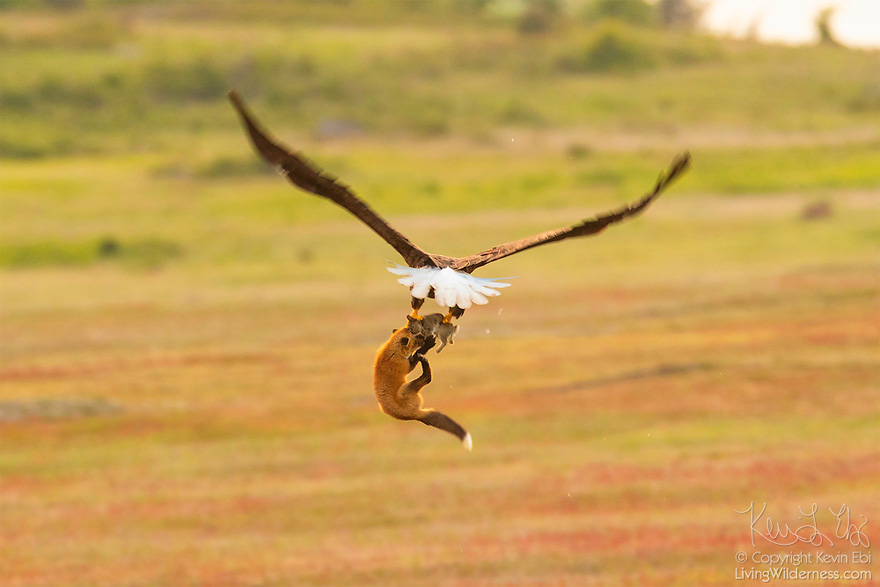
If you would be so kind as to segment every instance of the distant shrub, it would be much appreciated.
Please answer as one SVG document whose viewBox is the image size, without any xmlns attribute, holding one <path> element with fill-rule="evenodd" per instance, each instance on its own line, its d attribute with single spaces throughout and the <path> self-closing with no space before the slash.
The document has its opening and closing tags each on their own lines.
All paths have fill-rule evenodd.
<svg viewBox="0 0 880 587">
<path fill-rule="evenodd" d="M 125 264 L 136 267 L 152 269 L 161 267 L 172 260 L 182 256 L 183 250 L 181 246 L 174 242 L 161 239 L 149 238 L 148 239 L 136 240 L 126 244 L 121 244 L 117 253 L 112 256 Z"/>
<path fill-rule="evenodd" d="M 561 56 L 557 61 L 558 68 L 564 71 L 576 73 L 595 72 L 629 72 L 653 68 L 658 64 L 654 48 L 642 41 L 634 31 L 615 25 L 603 27 L 597 35 L 585 43 Z"/>
<path fill-rule="evenodd" d="M 54 77 L 47 77 L 36 87 L 36 96 L 41 102 L 61 105 L 61 104 L 80 108 L 93 109 L 103 105 L 104 97 L 99 87 L 92 84 L 82 84 L 76 81 L 64 80 Z"/>
<path fill-rule="evenodd" d="M 79 110 L 93 110 L 104 106 L 110 97 L 103 86 L 85 80 L 64 78 L 53 75 L 48 75 L 26 87 L 0 87 L 0 108 L 4 111 L 13 111 L 21 113 L 36 114 L 44 118 L 51 112 L 63 108 Z"/>
<path fill-rule="evenodd" d="M 250 95 L 266 93 L 267 87 L 276 87 L 292 84 L 306 85 L 314 78 L 318 68 L 311 57 L 307 55 L 297 56 L 287 56 L 265 51 L 244 56 L 230 66 L 228 73 L 228 84 L 242 92 Z"/>
<path fill-rule="evenodd" d="M 854 112 L 880 112 L 880 82 L 873 82 L 864 84 L 853 98 L 848 101 L 848 108 Z"/>
<path fill-rule="evenodd" d="M 412 123 L 412 129 L 418 134 L 425 136 L 438 136 L 446 133 L 450 130 L 448 118 L 436 111 L 424 111 Z"/>
<path fill-rule="evenodd" d="M 531 125 L 544 123 L 544 119 L 541 113 L 535 108 L 516 99 L 510 99 L 502 108 L 498 117 L 498 121 L 503 124 L 522 124 Z"/>
<path fill-rule="evenodd" d="M 691 0 L 660 0 L 657 4 L 658 17 L 661 24 L 664 28 L 671 29 L 685 30 L 689 31 L 695 29 L 705 8 L 706 4 L 699 4 Z"/>
<path fill-rule="evenodd" d="M 435 180 L 430 180 L 423 183 L 421 190 L 424 195 L 430 198 L 437 198 L 442 194 L 443 190 L 443 186 Z"/>
<path fill-rule="evenodd" d="M 491 4 L 493 0 L 453 0 L 452 5 L 456 11 L 468 14 L 478 14 L 486 10 L 487 7 Z"/>
<path fill-rule="evenodd" d="M 44 4 L 50 8 L 61 10 L 71 10 L 84 7 L 86 3 L 85 0 L 43 0 Z"/>
<path fill-rule="evenodd" d="M 147 67 L 144 73 L 144 84 L 150 96 L 163 101 L 175 101 L 179 102 L 192 101 L 201 102 L 217 100 L 227 92 L 228 77 L 219 66 L 205 58 L 181 64 L 175 64 L 163 62 L 154 63 Z"/>
<path fill-rule="evenodd" d="M 260 158 L 252 156 L 246 158 L 228 157 L 220 157 L 196 169 L 194 176 L 202 178 L 217 178 L 238 177 L 256 175 L 271 175 L 276 173 L 274 169 Z"/>
<path fill-rule="evenodd" d="M 707 37 L 666 33 L 630 27 L 621 23 L 609 22 L 599 27 L 592 37 L 571 46 L 564 48 L 554 63 L 557 70 L 572 73 L 625 73 L 651 69 L 664 65 L 687 65 L 718 60 L 724 55 L 718 40 Z"/>
<path fill-rule="evenodd" d="M 410 118 L 410 128 L 418 134 L 426 136 L 435 136 L 447 133 L 450 129 L 450 121 L 453 117 L 452 106 L 444 100 L 436 99 L 427 100 L 408 113 L 408 118 Z"/>
<path fill-rule="evenodd" d="M 583 18 L 590 23 L 605 20 L 614 20 L 633 25 L 646 26 L 653 24 L 655 20 L 654 8 L 642 0 L 593 0 L 583 11 Z"/>
<path fill-rule="evenodd" d="M 820 44 L 832 46 L 839 46 L 841 45 L 832 31 L 831 20 L 835 11 L 835 7 L 826 7 L 820 11 L 816 17 L 814 22 L 819 40 Z"/>
<path fill-rule="evenodd" d="M 594 186 L 603 184 L 608 185 L 619 185 L 624 181 L 627 176 L 625 171 L 619 169 L 603 168 L 598 169 L 591 169 L 579 172 L 574 176 L 575 182 L 579 185 L 587 185 Z"/>
<path fill-rule="evenodd" d="M 16 134 L 5 131 L 0 137 L 0 158 L 21 159 L 38 159 L 52 156 L 69 154 L 73 148 L 73 142 L 66 133 L 49 136 L 42 134 Z"/>
<path fill-rule="evenodd" d="M 668 42 L 657 50 L 667 62 L 676 65 L 687 65 L 724 60 L 725 54 L 721 45 L 714 37 L 676 34 L 667 38 Z"/>
<path fill-rule="evenodd" d="M 11 110 L 24 111 L 30 111 L 34 109 L 36 102 L 34 94 L 26 91 L 13 89 L 0 89 L 0 109 L 7 111 Z"/>
<path fill-rule="evenodd" d="M 0 0 L 0 10 L 9 10 L 23 8 L 33 8 L 36 4 L 36 0 Z"/>
<path fill-rule="evenodd" d="M 517 27 L 520 33 L 531 34 L 542 33 L 548 31 L 559 17 L 561 13 L 561 8 L 559 0 L 529 0 L 525 8 L 517 21 Z"/>
<path fill-rule="evenodd" d="M 42 241 L 14 244 L 0 243 L 0 266 L 10 268 L 22 269 L 46 267 L 84 267 L 100 261 L 116 261 L 130 266 L 144 268 L 156 268 L 181 255 L 183 250 L 177 243 L 160 239 L 148 238 L 123 242 L 112 236 L 106 236 L 99 239 L 90 239 L 75 241 Z"/>
<path fill-rule="evenodd" d="M 593 154 L 593 150 L 590 146 L 583 143 L 571 143 L 566 149 L 566 156 L 571 159 L 585 159 L 589 157 Z"/>
<path fill-rule="evenodd" d="M 317 81 L 314 90 L 321 98 L 330 101 L 342 101 L 354 95 L 352 82 L 337 76 L 328 76 Z"/>
<path fill-rule="evenodd" d="M 120 72 L 114 71 L 104 73 L 100 80 L 105 88 L 110 91 L 118 90 L 124 86 L 127 80 L 126 76 Z"/>
<path fill-rule="evenodd" d="M 243 177 L 258 175 L 272 175 L 277 172 L 258 157 L 248 154 L 242 157 L 220 156 L 208 162 L 192 164 L 183 163 L 177 160 L 159 165 L 151 169 L 151 176 L 166 179 L 185 179 L 189 178 L 208 179 L 217 179 Z"/>
</svg>

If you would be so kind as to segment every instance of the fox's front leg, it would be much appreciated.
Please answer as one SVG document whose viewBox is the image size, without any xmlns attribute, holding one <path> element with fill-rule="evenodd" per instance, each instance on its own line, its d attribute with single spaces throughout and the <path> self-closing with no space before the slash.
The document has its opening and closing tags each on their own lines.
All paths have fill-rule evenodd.
<svg viewBox="0 0 880 587">
<path fill-rule="evenodd" d="M 419 348 L 413 356 L 416 357 L 424 354 L 435 346 L 437 342 L 436 336 L 430 336 Z"/>
<path fill-rule="evenodd" d="M 432 375 L 430 366 L 426 358 L 423 355 L 417 354 L 412 358 L 417 362 L 421 364 L 422 368 L 422 374 L 415 379 L 405 384 L 401 389 L 401 395 L 416 394 L 424 387 L 432 381 Z"/>
<path fill-rule="evenodd" d="M 436 345 L 436 338 L 432 336 L 425 341 L 409 358 L 409 373 L 420 363 L 420 358 L 423 359 L 425 353 Z"/>
</svg>

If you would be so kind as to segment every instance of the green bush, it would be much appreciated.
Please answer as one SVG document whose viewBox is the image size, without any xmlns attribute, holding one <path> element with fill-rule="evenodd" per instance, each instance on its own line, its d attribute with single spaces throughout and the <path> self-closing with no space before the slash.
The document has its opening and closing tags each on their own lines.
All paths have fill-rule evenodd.
<svg viewBox="0 0 880 587">
<path fill-rule="evenodd" d="M 636 28 L 614 21 L 602 25 L 587 39 L 563 48 L 555 63 L 557 70 L 570 73 L 623 73 L 640 71 L 668 65 L 681 66 L 718 60 L 724 56 L 719 41 L 711 38 L 684 34 L 675 34 L 652 30 Z"/>
<path fill-rule="evenodd" d="M 101 93 L 101 89 L 93 84 L 83 84 L 67 81 L 54 77 L 47 77 L 39 84 L 36 90 L 36 98 L 41 102 L 44 108 L 51 108 L 57 106 L 70 106 L 83 109 L 93 109 L 101 106 L 104 102 L 105 95 Z"/>
<path fill-rule="evenodd" d="M 34 109 L 36 101 L 36 96 L 31 92 L 15 89 L 0 89 L 0 109 L 7 111 L 19 111 L 26 112 Z"/>
<path fill-rule="evenodd" d="M 691 31 L 695 29 L 706 5 L 701 4 L 694 0 L 659 0 L 656 5 L 660 23 L 664 28 Z"/>
<path fill-rule="evenodd" d="M 507 125 L 541 125 L 544 121 L 542 114 L 535 108 L 515 98 L 511 98 L 504 104 L 499 113 L 497 121 L 502 124 Z"/>
<path fill-rule="evenodd" d="M 65 10 L 71 10 L 85 7 L 85 0 L 42 0 L 50 9 Z"/>
<path fill-rule="evenodd" d="M 201 178 L 218 178 L 237 177 L 257 175 L 273 175 L 277 172 L 261 159 L 248 153 L 247 158 L 233 157 L 220 157 L 196 169 L 195 176 Z"/>
<path fill-rule="evenodd" d="M 862 86 L 855 96 L 849 100 L 848 106 L 851 111 L 856 112 L 880 112 L 880 81 L 866 83 Z"/>
<path fill-rule="evenodd" d="M 595 0 L 587 5 L 583 12 L 583 18 L 588 22 L 596 22 L 604 20 L 614 20 L 640 26 L 647 26 L 656 22 L 654 8 L 642 0 Z"/>
<path fill-rule="evenodd" d="M 529 0 L 529 1 L 519 18 L 517 22 L 517 27 L 520 32 L 527 34 L 542 33 L 548 31 L 559 18 L 561 14 L 561 8 L 558 0 Z"/>
<path fill-rule="evenodd" d="M 189 101 L 198 102 L 204 102 L 217 100 L 223 97 L 228 90 L 229 76 L 221 67 L 206 58 L 201 58 L 191 62 L 181 63 L 156 62 L 149 65 L 144 73 L 144 83 L 146 92 L 155 99 L 159 101 L 185 102 Z"/>
<path fill-rule="evenodd" d="M 586 42 L 563 55 L 556 61 L 559 70 L 576 73 L 629 72 L 653 68 L 658 64 L 655 48 L 639 38 L 635 31 L 614 24 L 602 28 L 597 35 Z"/>
<path fill-rule="evenodd" d="M 30 242 L 14 244 L 4 243 L 0 244 L 0 267 L 23 269 L 46 267 L 83 267 L 103 261 L 115 261 L 129 266 L 143 268 L 157 268 L 169 261 L 182 255 L 183 249 L 176 243 L 162 239 L 148 238 L 123 242 L 112 236 L 106 236 L 101 238 L 70 241 L 52 240 Z"/>
</svg>

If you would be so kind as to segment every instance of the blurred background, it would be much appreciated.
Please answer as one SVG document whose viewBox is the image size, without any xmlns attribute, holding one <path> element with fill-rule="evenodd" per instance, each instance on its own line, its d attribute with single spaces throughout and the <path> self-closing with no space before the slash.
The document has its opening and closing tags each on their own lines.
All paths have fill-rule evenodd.
<svg viewBox="0 0 880 587">
<path fill-rule="evenodd" d="M 243 585 L 728 584 L 737 579 L 736 552 L 815 552 L 810 544 L 778 547 L 749 534 L 749 518 L 734 511 L 767 504 L 767 518 L 798 528 L 801 508 L 818 507 L 816 526 L 833 539 L 842 503 L 873 543 L 880 511 L 880 347 L 880 28 L 877 1 L 391 0 L 204 1 L 0 0 L 0 583 L 12 585 Z M 427 402 L 461 422 L 475 438 L 471 455 L 447 434 L 381 415 L 371 391 L 373 354 L 409 311 L 409 295 L 385 269 L 397 253 L 343 210 L 291 187 L 256 157 L 225 97 L 235 87 L 272 132 L 347 184 L 417 244 L 432 252 L 461 256 L 599 213 L 640 197 L 679 151 L 691 150 L 693 168 L 642 216 L 589 239 L 575 239 L 512 257 L 477 273 L 485 277 L 517 276 L 502 296 L 464 315 L 455 345 L 430 356 L 435 381 L 423 391 Z M 880 571 L 849 562 L 801 565 L 803 570 Z M 850 552 L 850 536 L 836 537 L 834 551 Z"/>
</svg>

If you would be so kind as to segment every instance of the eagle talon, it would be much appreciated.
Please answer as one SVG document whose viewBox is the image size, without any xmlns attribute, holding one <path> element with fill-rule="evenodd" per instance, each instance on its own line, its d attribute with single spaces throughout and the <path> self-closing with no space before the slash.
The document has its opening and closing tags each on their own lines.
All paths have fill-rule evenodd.
<svg viewBox="0 0 880 587">
<path fill-rule="evenodd" d="M 443 323 L 447 324 L 452 322 L 453 319 L 457 319 L 462 317 L 465 312 L 465 310 L 460 307 L 456 305 L 456 306 L 449 307 L 449 312 L 444 316 Z"/>
<path fill-rule="evenodd" d="M 411 305 L 412 311 L 409 316 L 416 320 L 423 320 L 422 316 L 419 315 L 419 310 L 424 303 L 424 299 L 411 296 Z"/>
</svg>

